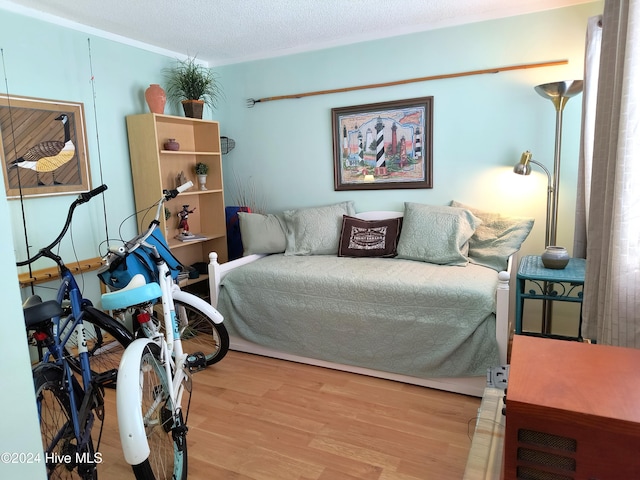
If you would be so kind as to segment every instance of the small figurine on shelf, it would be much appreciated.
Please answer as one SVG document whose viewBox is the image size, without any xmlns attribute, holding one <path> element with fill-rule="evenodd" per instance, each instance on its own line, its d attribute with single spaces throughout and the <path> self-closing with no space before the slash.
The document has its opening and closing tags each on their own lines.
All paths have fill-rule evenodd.
<svg viewBox="0 0 640 480">
<path fill-rule="evenodd" d="M 185 174 L 184 175 L 184 171 L 180 171 L 180 172 L 176 177 L 176 187 L 179 187 L 184 184 L 188 181 Z"/>
<path fill-rule="evenodd" d="M 179 223 L 178 228 L 182 230 L 181 235 L 183 237 L 190 237 L 194 235 L 189 231 L 188 218 L 189 214 L 194 212 L 195 208 L 191 210 L 188 209 L 189 205 L 183 205 L 182 211 L 178 212 L 178 216 L 180 220 Z"/>
</svg>

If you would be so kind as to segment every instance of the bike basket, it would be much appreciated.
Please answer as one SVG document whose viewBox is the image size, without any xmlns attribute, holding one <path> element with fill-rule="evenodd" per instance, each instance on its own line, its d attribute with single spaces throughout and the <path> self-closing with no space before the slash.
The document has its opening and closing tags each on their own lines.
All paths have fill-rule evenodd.
<svg viewBox="0 0 640 480">
<path fill-rule="evenodd" d="M 124 257 L 116 257 L 110 264 L 109 268 L 105 271 L 98 274 L 101 281 L 112 289 L 118 290 L 126 286 L 136 274 L 141 274 L 145 277 L 146 283 L 158 282 L 158 276 L 157 269 L 152 257 L 150 248 L 142 246 Z M 154 245 L 160 255 L 165 261 L 170 270 L 173 279 L 175 280 L 182 268 L 181 264 L 171 253 L 162 234 L 156 230 L 147 240 L 147 243 Z"/>
</svg>

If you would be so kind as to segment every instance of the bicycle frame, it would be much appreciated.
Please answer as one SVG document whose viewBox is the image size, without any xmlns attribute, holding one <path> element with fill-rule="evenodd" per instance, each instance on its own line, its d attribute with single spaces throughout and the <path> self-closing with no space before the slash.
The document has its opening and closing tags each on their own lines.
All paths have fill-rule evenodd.
<svg viewBox="0 0 640 480">
<path fill-rule="evenodd" d="M 125 351 L 122 358 L 119 371 L 125 381 L 119 382 L 117 393 L 117 406 L 120 428 L 120 434 L 125 460 L 132 465 L 138 465 L 148 457 L 150 451 L 145 430 L 144 421 L 140 424 L 140 415 L 129 405 L 132 399 L 140 400 L 139 382 L 130 380 L 138 377 L 140 365 L 139 361 L 146 346 L 150 343 L 160 346 L 161 358 L 168 382 L 169 394 L 174 422 L 180 417 L 182 398 L 186 383 L 191 378 L 186 365 L 187 355 L 183 351 L 173 298 L 174 289 L 179 288 L 174 284 L 169 268 L 154 246 L 145 241 L 157 227 L 157 219 L 164 203 L 164 197 L 158 204 L 156 217 L 146 232 L 127 242 L 129 253 L 142 246 L 150 248 L 157 268 L 162 301 L 164 333 L 152 321 L 145 331 L 148 337 L 135 340 Z M 162 408 L 159 402 L 153 408 Z M 216 312 L 221 321 L 221 316 Z"/>
<path fill-rule="evenodd" d="M 105 184 L 91 191 L 80 194 L 70 207 L 64 227 L 56 239 L 49 245 L 39 251 L 37 255 L 23 262 L 17 262 L 18 266 L 28 265 L 42 256 L 54 261 L 60 269 L 61 283 L 58 289 L 56 299 L 58 304 L 62 305 L 64 300 L 69 299 L 71 306 L 71 312 L 67 317 L 58 316 L 51 318 L 51 330 L 41 337 L 38 341 L 43 341 L 46 351 L 39 350 L 42 356 L 40 365 L 50 365 L 52 358 L 55 365 L 62 369 L 65 388 L 68 394 L 70 404 L 71 420 L 78 450 L 84 452 L 88 443 L 91 439 L 91 432 L 95 417 L 94 412 L 94 387 L 90 366 L 85 327 L 83 321 L 85 306 L 92 303 L 83 298 L 79 287 L 72 273 L 64 264 L 59 256 L 52 252 L 52 247 L 58 244 L 66 233 L 70 225 L 74 210 L 79 205 L 87 202 L 93 197 L 107 189 Z M 77 381 L 65 356 L 65 346 L 75 332 L 78 344 L 77 348 L 84 394 L 81 398 L 82 405 L 78 405 L 77 393 L 76 389 Z M 65 432 L 60 430 L 59 435 L 55 440 L 54 444 L 61 439 Z M 38 415 L 42 414 L 38 404 Z"/>
<path fill-rule="evenodd" d="M 91 379 L 91 373 L 88 353 L 86 341 L 86 335 L 83 321 L 83 304 L 86 300 L 82 296 L 78 285 L 72 274 L 67 270 L 62 273 L 62 281 L 57 294 L 57 302 L 62 305 L 63 301 L 68 297 L 71 304 L 71 314 L 65 318 L 55 317 L 52 319 L 55 330 L 53 339 L 55 347 L 55 357 L 56 363 L 60 363 L 64 355 L 64 347 L 72 335 L 76 330 L 78 341 L 78 351 L 81 367 L 81 372 L 83 387 L 86 391 L 90 385 Z M 50 349 L 43 357 L 43 361 L 48 361 L 52 350 Z M 60 337 L 60 332 L 65 332 L 64 337 Z"/>
<path fill-rule="evenodd" d="M 154 342 L 160 346 L 162 354 L 162 359 L 165 363 L 165 369 L 167 373 L 167 378 L 172 378 L 170 396 L 174 408 L 180 408 L 184 386 L 183 382 L 189 375 L 186 370 L 186 360 L 187 356 L 183 350 L 175 311 L 175 307 L 171 293 L 174 285 L 168 268 L 164 260 L 158 267 L 162 296 L 163 318 L 165 329 L 165 334 L 158 332 L 157 336 L 153 338 Z M 171 332 L 172 338 L 168 339 L 169 332 Z"/>
<path fill-rule="evenodd" d="M 132 465 L 137 465 L 146 459 L 149 455 L 150 450 L 148 444 L 144 424 L 139 422 L 140 416 L 131 405 L 133 398 L 139 402 L 141 395 L 138 382 L 126 381 L 128 375 L 137 376 L 139 371 L 139 361 L 146 345 L 153 343 L 160 347 L 162 362 L 168 382 L 170 400 L 174 419 L 178 419 L 186 381 L 190 378 L 186 365 L 187 354 L 183 352 L 179 329 L 177 324 L 172 294 L 173 282 L 168 268 L 164 262 L 158 266 L 162 296 L 164 333 L 158 328 L 147 338 L 141 338 L 134 341 L 125 351 L 120 366 L 120 374 L 125 380 L 118 383 L 117 409 L 121 433 L 121 439 L 125 460 Z M 126 425 L 131 429 L 125 433 L 122 425 Z M 153 407 L 162 408 L 159 403 Z"/>
</svg>

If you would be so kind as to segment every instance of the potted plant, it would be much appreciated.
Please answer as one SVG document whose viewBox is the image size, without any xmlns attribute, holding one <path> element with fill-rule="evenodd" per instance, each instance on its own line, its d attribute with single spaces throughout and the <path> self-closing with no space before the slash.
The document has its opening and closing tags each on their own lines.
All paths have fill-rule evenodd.
<svg viewBox="0 0 640 480">
<path fill-rule="evenodd" d="M 181 102 L 186 116 L 193 118 L 202 118 L 203 106 L 205 104 L 214 109 L 221 94 L 221 88 L 215 73 L 207 67 L 196 62 L 195 57 L 177 61 L 173 67 L 165 69 L 167 83 L 166 94 L 169 99 L 175 103 Z"/>
<path fill-rule="evenodd" d="M 198 179 L 198 183 L 200 184 L 200 190 L 207 190 L 206 185 L 206 178 L 210 167 L 206 164 L 201 162 L 197 162 L 194 169 Z"/>
</svg>

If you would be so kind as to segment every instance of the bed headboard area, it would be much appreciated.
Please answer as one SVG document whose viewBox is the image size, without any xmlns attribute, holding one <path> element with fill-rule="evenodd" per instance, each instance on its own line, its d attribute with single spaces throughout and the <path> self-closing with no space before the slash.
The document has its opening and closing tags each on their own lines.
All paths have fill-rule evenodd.
<svg viewBox="0 0 640 480">
<path fill-rule="evenodd" d="M 403 212 L 397 211 L 368 211 L 364 212 L 361 212 L 354 215 L 357 218 L 364 220 L 383 220 L 397 218 L 403 216 Z"/>
</svg>

